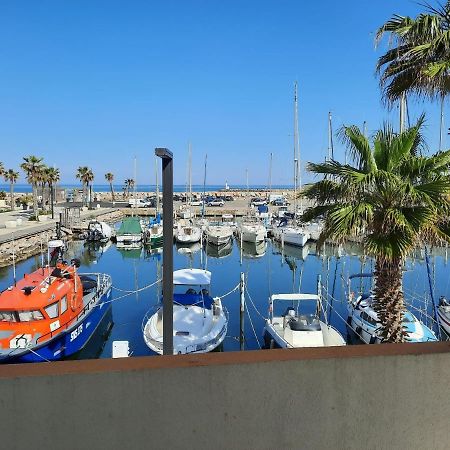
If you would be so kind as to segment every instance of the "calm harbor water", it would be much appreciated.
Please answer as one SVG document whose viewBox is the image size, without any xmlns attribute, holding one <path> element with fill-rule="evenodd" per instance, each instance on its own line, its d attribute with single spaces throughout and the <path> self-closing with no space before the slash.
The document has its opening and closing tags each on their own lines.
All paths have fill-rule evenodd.
<svg viewBox="0 0 450 450">
<path fill-rule="evenodd" d="M 340 248 L 329 246 L 318 256 L 314 243 L 302 249 L 286 246 L 284 252 L 279 245 L 268 240 L 264 246 L 244 245 L 242 251 L 236 242 L 218 253 L 217 249 L 209 246 L 202 250 L 198 244 L 191 248 L 173 247 L 175 269 L 190 267 L 205 267 L 212 272 L 211 295 L 220 297 L 235 287 L 239 282 L 241 271 L 246 274 L 249 294 L 246 298 L 247 313 L 244 318 L 245 349 L 257 349 L 264 344 L 262 337 L 265 317 L 268 313 L 268 299 L 270 294 L 294 292 L 316 293 L 318 275 L 333 298 L 333 308 L 327 311 L 331 322 L 346 338 L 347 332 L 345 323 L 347 284 L 348 274 L 372 271 L 372 259 L 363 256 L 360 245 L 350 244 Z M 102 328 L 86 350 L 78 358 L 111 357 L 113 340 L 128 340 L 133 356 L 149 355 L 150 351 L 145 344 L 142 335 L 142 321 L 146 313 L 157 304 L 161 289 L 157 286 L 124 297 L 124 292 L 144 287 L 160 278 L 163 254 L 143 248 L 134 250 L 120 250 L 111 242 L 104 246 L 89 246 L 80 241 L 69 242 L 66 258 L 78 257 L 81 261 L 80 272 L 106 272 L 112 275 L 114 289 L 110 315 L 105 321 L 105 328 L 112 316 L 113 327 L 108 331 Z M 430 315 L 432 311 L 426 264 L 422 255 L 419 251 L 416 256 L 408 260 L 404 280 L 404 289 L 414 308 L 425 308 Z M 431 262 L 432 281 L 436 300 L 442 295 L 450 296 L 450 280 L 446 249 L 439 248 L 432 251 Z M 238 290 L 223 299 L 223 303 L 228 309 L 230 318 L 227 336 L 223 346 L 224 351 L 239 350 L 240 318 L 239 310 L 240 300 Z M 16 265 L 17 278 L 41 265 L 41 256 L 38 255 Z M 0 269 L 0 290 L 5 289 L 13 283 L 13 267 Z M 420 311 L 411 309 L 420 318 Z"/>
</svg>

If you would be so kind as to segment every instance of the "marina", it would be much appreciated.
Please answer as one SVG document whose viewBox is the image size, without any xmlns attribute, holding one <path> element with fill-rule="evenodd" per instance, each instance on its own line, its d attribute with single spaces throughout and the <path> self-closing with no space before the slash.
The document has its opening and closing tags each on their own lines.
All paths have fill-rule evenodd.
<svg viewBox="0 0 450 450">
<path fill-rule="evenodd" d="M 342 246 L 326 245 L 321 254 L 317 253 L 315 243 L 309 242 L 303 247 L 284 246 L 269 239 L 257 246 L 247 243 L 241 247 L 236 238 L 224 248 L 205 243 L 188 246 L 173 245 L 174 270 L 186 268 L 205 269 L 211 272 L 214 296 L 220 297 L 229 317 L 227 333 L 220 348 L 221 351 L 256 350 L 265 347 L 264 334 L 265 321 L 269 316 L 269 299 L 271 295 L 285 293 L 317 293 L 317 284 L 319 276 L 323 286 L 323 310 L 321 317 L 332 325 L 344 337 L 348 344 L 362 344 L 361 339 L 347 327 L 348 310 L 349 278 L 353 273 L 373 270 L 373 261 L 362 253 L 362 246 L 350 243 Z M 96 341 L 96 347 L 85 350 L 79 357 L 84 358 L 96 357 L 111 358 L 113 341 L 128 341 L 131 356 L 146 356 L 152 354 L 144 341 L 141 328 L 144 317 L 160 303 L 161 289 L 160 282 L 163 257 L 162 248 L 140 245 L 124 248 L 110 242 L 103 244 L 99 242 L 69 241 L 67 245 L 67 259 L 79 258 L 80 262 L 79 272 L 108 272 L 112 280 L 111 312 L 113 325 L 107 327 L 107 334 Z M 409 258 L 404 276 L 404 292 L 412 313 L 437 333 L 437 329 L 433 320 L 433 308 L 429 289 L 425 256 L 419 252 L 413 258 Z M 431 251 L 434 296 L 438 299 L 442 296 L 450 298 L 450 285 L 446 274 L 449 269 L 447 248 L 436 248 Z M 40 254 L 18 263 L 16 269 L 17 279 L 39 268 L 42 263 Z M 5 267 L 0 270 L 0 289 L 4 290 L 13 284 L 13 267 Z M 239 287 L 241 273 L 245 275 L 244 311 L 241 312 L 241 297 Z M 116 223 L 115 228 L 120 229 L 120 223 Z"/>
</svg>

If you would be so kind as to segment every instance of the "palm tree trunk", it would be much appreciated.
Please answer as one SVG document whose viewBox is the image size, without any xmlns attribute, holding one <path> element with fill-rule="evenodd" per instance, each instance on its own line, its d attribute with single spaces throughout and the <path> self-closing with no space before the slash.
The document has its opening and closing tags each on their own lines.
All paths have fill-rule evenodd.
<svg viewBox="0 0 450 450">
<path fill-rule="evenodd" d="M 50 192 L 51 210 L 51 218 L 54 219 L 54 190 L 53 185 L 51 182 L 49 185 Z"/>
<path fill-rule="evenodd" d="M 115 198 L 113 186 L 112 182 L 110 182 L 110 187 L 112 198 L 113 203 L 115 200 Z"/>
<path fill-rule="evenodd" d="M 14 183 L 10 182 L 10 197 L 11 207 L 11 211 L 15 210 L 14 209 L 15 202 L 14 201 L 14 191 L 13 184 Z"/>
<path fill-rule="evenodd" d="M 33 209 L 36 221 L 37 220 L 38 220 L 39 213 L 38 209 L 37 188 L 37 183 L 33 182 L 32 184 L 33 202 Z"/>
<path fill-rule="evenodd" d="M 86 206 L 87 204 L 87 199 L 86 188 L 86 184 L 83 180 L 83 193 L 82 206 Z"/>
<path fill-rule="evenodd" d="M 374 292 L 376 301 L 373 307 L 377 313 L 382 329 L 381 335 L 385 342 L 404 342 L 405 338 L 405 333 L 403 327 L 404 303 L 402 288 L 402 274 L 403 260 L 399 258 L 395 260 L 388 260 L 381 258 L 377 258 L 375 264 L 375 287 Z"/>
</svg>

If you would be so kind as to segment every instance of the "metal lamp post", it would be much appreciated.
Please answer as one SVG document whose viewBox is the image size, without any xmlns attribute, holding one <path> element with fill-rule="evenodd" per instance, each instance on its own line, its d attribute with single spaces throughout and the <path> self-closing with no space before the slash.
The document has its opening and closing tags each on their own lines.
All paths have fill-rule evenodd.
<svg viewBox="0 0 450 450">
<path fill-rule="evenodd" d="M 162 159 L 163 216 L 163 355 L 173 355 L 173 244 L 173 154 L 167 148 L 155 148 L 155 154 Z"/>
</svg>

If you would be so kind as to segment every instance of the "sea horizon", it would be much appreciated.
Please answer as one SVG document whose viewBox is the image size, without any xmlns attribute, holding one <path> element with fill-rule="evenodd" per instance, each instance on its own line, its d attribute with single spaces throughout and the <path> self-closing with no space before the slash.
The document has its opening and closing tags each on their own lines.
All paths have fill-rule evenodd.
<svg viewBox="0 0 450 450">
<path fill-rule="evenodd" d="M 224 185 L 204 185 L 192 184 L 192 192 L 210 192 L 222 190 L 226 190 Z M 14 185 L 14 193 L 31 193 L 32 191 L 31 185 L 26 183 L 19 183 Z M 156 185 L 152 184 L 138 184 L 136 188 L 136 192 L 154 192 L 156 189 Z M 93 184 L 92 188 L 94 192 L 110 192 L 110 184 Z M 64 183 L 56 185 L 60 188 L 69 189 L 83 189 L 80 183 Z M 249 190 L 269 190 L 268 185 L 257 184 L 248 186 Z M 176 184 L 174 187 L 174 192 L 186 192 L 186 184 Z M 115 192 L 120 193 L 124 191 L 124 184 L 114 184 L 113 187 Z M 293 189 L 293 185 L 273 185 L 271 189 Z M 228 185 L 230 190 L 241 189 L 247 189 L 246 185 L 235 184 L 237 185 Z M 6 183 L 0 183 L 0 190 L 9 193 L 10 185 Z M 160 185 L 160 191 L 162 188 Z"/>
</svg>

